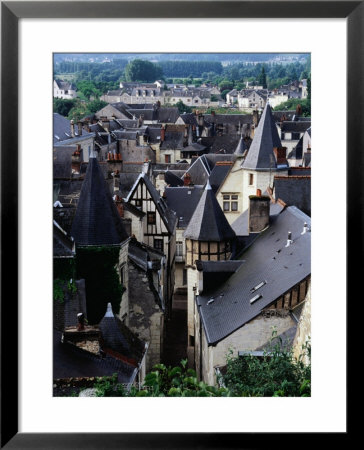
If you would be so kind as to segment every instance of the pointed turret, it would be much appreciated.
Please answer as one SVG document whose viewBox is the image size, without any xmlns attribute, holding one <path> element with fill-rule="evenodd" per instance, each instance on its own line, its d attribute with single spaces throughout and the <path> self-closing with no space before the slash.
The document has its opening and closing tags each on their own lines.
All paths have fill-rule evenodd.
<svg viewBox="0 0 364 450">
<path fill-rule="evenodd" d="M 212 242 L 216 242 L 229 241 L 235 238 L 235 234 L 228 222 L 214 194 L 209 182 L 208 180 L 206 187 L 186 229 L 184 236 L 188 239 L 199 241 Z"/>
<path fill-rule="evenodd" d="M 243 156 L 247 148 L 246 144 L 243 138 L 243 136 L 242 135 L 237 146 L 234 152 L 234 156 L 235 155 L 240 157 Z"/>
<path fill-rule="evenodd" d="M 121 221 L 120 216 L 114 203 L 103 175 L 96 158 L 96 154 L 93 151 L 90 156 L 85 178 L 82 184 L 81 192 L 72 226 L 71 234 L 74 238 L 77 245 L 112 245 L 119 244 L 126 240 L 128 236 Z"/>
<path fill-rule="evenodd" d="M 277 162 L 274 150 L 282 148 L 281 140 L 280 140 L 276 126 L 269 103 L 267 103 L 261 117 L 248 153 L 242 165 L 242 168 L 253 170 L 268 170 L 273 168 L 277 168 Z"/>
</svg>

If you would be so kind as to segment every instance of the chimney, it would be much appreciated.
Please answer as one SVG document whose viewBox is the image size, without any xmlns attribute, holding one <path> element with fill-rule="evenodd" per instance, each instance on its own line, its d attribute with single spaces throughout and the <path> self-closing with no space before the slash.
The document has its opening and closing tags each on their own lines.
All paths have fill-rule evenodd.
<svg viewBox="0 0 364 450">
<path fill-rule="evenodd" d="M 289 230 L 288 233 L 287 243 L 285 247 L 289 247 L 293 242 L 292 238 L 292 234 Z"/>
<path fill-rule="evenodd" d="M 191 178 L 190 174 L 186 172 L 184 176 L 184 186 L 189 186 L 191 183 Z"/>
<path fill-rule="evenodd" d="M 302 235 L 309 231 L 308 225 L 305 221 L 303 228 L 303 232 L 302 230 L 301 234 Z"/>
<path fill-rule="evenodd" d="M 77 331 L 81 331 L 85 329 L 85 317 L 83 313 L 78 313 L 77 316 L 78 323 L 77 327 Z"/>
<path fill-rule="evenodd" d="M 82 134 L 82 123 L 80 120 L 78 123 L 78 135 L 81 136 Z"/>
<path fill-rule="evenodd" d="M 269 226 L 270 200 L 269 196 L 262 196 L 259 188 L 256 195 L 249 196 L 249 233 L 254 233 L 259 232 Z"/>
<path fill-rule="evenodd" d="M 74 137 L 75 137 L 75 131 L 74 122 L 73 118 L 70 122 L 71 130 L 71 136 Z"/>
<path fill-rule="evenodd" d="M 259 119 L 258 112 L 259 111 L 255 110 L 253 112 L 253 121 L 254 127 L 257 127 L 259 122 Z"/>
<path fill-rule="evenodd" d="M 165 129 L 163 125 L 161 128 L 160 137 L 160 141 L 163 142 L 164 142 L 165 138 Z"/>
<path fill-rule="evenodd" d="M 276 159 L 277 164 L 287 164 L 286 155 L 286 147 L 274 147 L 274 152 Z"/>
<path fill-rule="evenodd" d="M 115 198 L 115 203 L 120 216 L 122 218 L 124 217 L 124 213 L 123 200 L 119 195 L 116 195 Z"/>
</svg>

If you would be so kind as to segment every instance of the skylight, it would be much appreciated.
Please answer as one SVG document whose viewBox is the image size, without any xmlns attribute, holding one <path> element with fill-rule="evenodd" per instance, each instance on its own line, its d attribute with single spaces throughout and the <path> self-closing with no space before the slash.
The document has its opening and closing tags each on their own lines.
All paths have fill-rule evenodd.
<svg viewBox="0 0 364 450">
<path fill-rule="evenodd" d="M 263 296 L 259 294 L 257 295 L 250 300 L 250 304 L 252 304 L 262 297 Z"/>
<path fill-rule="evenodd" d="M 265 280 L 263 281 L 254 287 L 249 291 L 253 293 L 254 292 L 266 284 L 267 283 Z"/>
</svg>

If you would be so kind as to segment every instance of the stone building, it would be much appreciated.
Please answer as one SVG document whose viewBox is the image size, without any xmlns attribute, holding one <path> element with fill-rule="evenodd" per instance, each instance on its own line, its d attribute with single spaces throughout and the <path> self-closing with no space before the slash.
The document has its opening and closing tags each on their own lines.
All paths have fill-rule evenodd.
<svg viewBox="0 0 364 450">
<path fill-rule="evenodd" d="M 166 308 L 168 315 L 171 310 L 174 289 L 175 265 L 176 239 L 176 230 L 177 220 L 175 212 L 168 208 L 166 203 L 163 197 L 161 197 L 149 178 L 145 173 L 141 173 L 126 198 L 124 203 L 131 204 L 145 214 L 142 218 L 131 214 L 132 226 L 140 230 L 142 225 L 140 241 L 149 246 L 163 253 L 166 259 L 167 274 L 167 278 L 164 292 Z"/>
<path fill-rule="evenodd" d="M 235 238 L 235 233 L 228 223 L 216 199 L 209 182 L 207 182 L 205 189 L 193 214 L 184 234 L 186 241 L 186 256 L 187 280 L 187 313 L 188 341 L 187 352 L 190 365 L 193 365 L 195 342 L 195 326 L 194 322 L 195 308 L 195 295 L 199 288 L 198 283 L 198 274 L 196 268 L 196 261 L 218 261 L 230 259 L 233 251 L 233 246 Z"/>
<path fill-rule="evenodd" d="M 68 99 L 72 99 L 77 97 L 76 86 L 72 83 L 68 82 L 57 79 L 53 81 L 53 97 L 56 98 Z"/>
<path fill-rule="evenodd" d="M 255 235 L 255 239 L 241 255 L 239 260 L 235 261 L 201 263 L 197 265 L 196 286 L 194 302 L 195 311 L 194 318 L 194 358 L 196 370 L 200 379 L 210 384 L 216 384 L 216 371 L 222 366 L 226 365 L 226 357 L 231 349 L 235 357 L 240 352 L 253 352 L 270 340 L 273 326 L 279 335 L 298 325 L 292 313 L 300 314 L 296 308 L 305 300 L 309 284 L 311 269 L 311 245 L 310 218 L 295 207 L 288 207 L 282 211 L 271 225 L 260 232 L 262 225 L 252 231 Z"/>
</svg>

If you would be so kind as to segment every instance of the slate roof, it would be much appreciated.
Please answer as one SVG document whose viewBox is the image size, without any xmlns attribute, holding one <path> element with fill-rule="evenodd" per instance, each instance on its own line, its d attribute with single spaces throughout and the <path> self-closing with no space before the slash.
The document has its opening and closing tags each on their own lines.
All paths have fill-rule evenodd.
<svg viewBox="0 0 364 450">
<path fill-rule="evenodd" d="M 195 185 L 191 187 L 187 186 L 175 187 L 166 187 L 165 190 L 166 198 L 165 200 L 169 208 L 175 211 L 178 222 L 178 228 L 186 228 L 195 210 L 203 192 L 203 186 Z"/>
<path fill-rule="evenodd" d="M 145 351 L 145 343 L 140 340 L 127 326 L 123 324 L 119 318 L 114 316 L 112 309 L 111 303 L 108 303 L 107 310 L 99 325 L 101 337 L 100 342 L 101 347 L 107 354 L 109 350 L 117 357 L 123 357 L 127 362 L 137 368 L 139 362 L 141 361 Z"/>
<path fill-rule="evenodd" d="M 53 338 L 53 379 L 57 379 L 79 377 L 92 377 L 111 376 L 115 373 L 118 373 L 118 383 L 129 383 L 134 380 L 136 372 L 134 367 L 108 355 L 101 357 L 69 343 L 61 343 L 61 337 L 62 333 L 58 331 L 54 331 Z"/>
<path fill-rule="evenodd" d="M 64 146 L 60 147 L 53 147 L 53 178 L 71 178 L 72 174 L 72 155 L 77 148 L 74 146 Z"/>
<path fill-rule="evenodd" d="M 62 229 L 58 223 L 54 219 L 53 224 L 53 257 L 55 258 L 60 257 L 65 258 L 65 257 L 69 258 L 73 258 L 75 255 L 74 242 L 72 238 Z"/>
<path fill-rule="evenodd" d="M 215 295 L 197 296 L 196 301 L 206 335 L 209 344 L 215 344 L 246 324 L 261 313 L 261 311 L 302 280 L 309 276 L 311 272 L 311 232 L 302 233 L 305 221 L 311 228 L 311 222 L 309 217 L 295 207 L 288 207 L 282 212 L 268 229 L 262 232 L 250 247 L 242 255 L 245 261 L 243 265 L 224 283 L 215 291 Z M 286 247 L 288 231 L 292 233 L 293 242 L 290 246 Z M 250 291 L 262 282 L 266 283 L 254 292 Z M 262 295 L 255 302 L 249 302 L 257 295 Z M 207 304 L 212 297 L 215 297 L 213 302 Z"/>
<path fill-rule="evenodd" d="M 63 116 L 57 113 L 53 113 L 53 141 L 54 143 L 69 139 L 72 137 L 71 134 L 71 124 L 70 120 L 69 120 Z"/>
<path fill-rule="evenodd" d="M 75 216 L 73 221 L 71 233 L 75 240 L 77 245 L 112 245 L 119 244 L 128 238 L 128 236 L 122 224 L 119 214 L 109 191 L 102 172 L 96 158 L 93 154 L 89 159 L 85 178 L 83 182 L 77 207 Z"/>
<path fill-rule="evenodd" d="M 295 206 L 307 214 L 311 215 L 311 175 L 292 175 L 290 176 L 280 176 L 274 177 L 274 196 L 283 200 L 288 206 Z"/>
<path fill-rule="evenodd" d="M 284 132 L 298 132 L 303 133 L 308 130 L 311 126 L 311 122 L 309 118 L 307 121 L 284 121 L 281 125 L 281 131 Z"/>
<path fill-rule="evenodd" d="M 163 123 L 175 123 L 177 120 L 179 116 L 179 111 L 177 107 L 161 107 L 157 109 L 157 118 L 158 122 Z"/>
<path fill-rule="evenodd" d="M 184 113 L 179 116 L 183 121 L 186 124 L 198 126 L 198 123 L 196 119 L 196 115 L 193 113 Z"/>
<path fill-rule="evenodd" d="M 209 183 L 207 183 L 203 193 L 186 229 L 183 235 L 187 238 L 199 241 L 221 242 L 231 240 L 235 238 L 235 233 L 230 226 L 221 208 Z"/>
<path fill-rule="evenodd" d="M 277 164 L 273 149 L 275 147 L 282 147 L 281 141 L 273 118 L 270 105 L 267 102 L 261 117 L 252 142 L 247 155 L 242 165 L 242 168 L 254 170 L 268 170 L 271 168 L 277 168 Z"/>
<path fill-rule="evenodd" d="M 240 156 L 244 156 L 243 155 L 247 149 L 248 148 L 244 140 L 243 136 L 240 137 L 239 142 L 234 152 L 234 155 Z"/>
<path fill-rule="evenodd" d="M 200 144 L 196 142 L 183 148 L 183 152 L 190 152 L 199 153 L 205 150 L 206 148 L 205 146 Z"/>
<path fill-rule="evenodd" d="M 144 182 L 145 185 L 151 196 L 156 208 L 160 215 L 169 233 L 173 234 L 175 230 L 176 221 L 177 221 L 176 213 L 168 207 L 165 201 L 159 194 L 155 187 L 147 175 L 144 172 L 140 174 L 129 193 L 127 198 L 124 200 L 128 203 L 140 182 Z"/>
<path fill-rule="evenodd" d="M 177 171 L 173 171 L 167 170 L 165 173 L 164 178 L 167 185 L 174 187 L 179 186 L 183 186 L 184 184 L 183 180 L 175 173 Z M 184 171 L 180 171 L 182 174 L 183 176 L 184 172 Z"/>
<path fill-rule="evenodd" d="M 209 154 L 233 154 L 236 149 L 240 139 L 239 135 L 231 134 L 225 134 L 221 136 L 203 137 L 201 139 L 201 143 L 209 147 Z"/>
<path fill-rule="evenodd" d="M 209 177 L 209 181 L 212 189 L 215 194 L 230 171 L 232 167 L 232 164 L 220 164 L 217 162 L 211 172 Z"/>
</svg>

